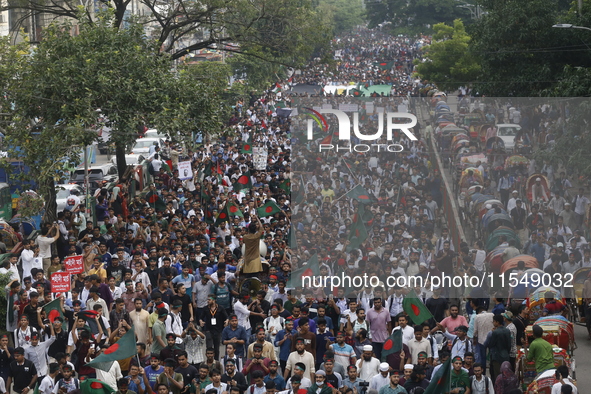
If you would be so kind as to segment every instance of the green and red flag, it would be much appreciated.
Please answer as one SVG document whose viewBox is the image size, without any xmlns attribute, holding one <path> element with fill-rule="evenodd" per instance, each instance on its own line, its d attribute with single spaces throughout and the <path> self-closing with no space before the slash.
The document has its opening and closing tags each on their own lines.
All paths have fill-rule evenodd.
<svg viewBox="0 0 591 394">
<path fill-rule="evenodd" d="M 427 320 L 433 318 L 433 316 L 429 310 L 421 300 L 420 300 L 412 289 L 403 299 L 403 310 L 409 317 L 416 326 L 423 323 Z"/>
<path fill-rule="evenodd" d="M 368 237 L 368 233 L 363 221 L 361 213 L 359 211 L 355 213 L 351 229 L 348 240 L 349 240 L 349 244 L 347 245 L 346 252 L 349 252 L 354 249 L 358 249 L 361 245 Z"/>
<path fill-rule="evenodd" d="M 236 180 L 233 185 L 235 191 L 238 192 L 244 189 L 251 189 L 252 187 L 250 171 L 246 171 L 245 173 L 239 176 Z"/>
<path fill-rule="evenodd" d="M 403 349 L 402 332 L 401 328 L 393 331 L 389 338 L 384 342 L 381 359 L 382 363 L 386 361 L 388 355 L 399 352 Z"/>
<path fill-rule="evenodd" d="M 149 203 L 149 205 L 157 212 L 161 212 L 166 210 L 166 205 L 164 201 L 162 199 L 156 192 L 151 191 L 146 194 L 145 200 Z"/>
<path fill-rule="evenodd" d="M 45 311 L 47 318 L 52 324 L 57 316 L 62 319 L 62 328 L 67 329 L 68 323 L 64 316 L 59 298 L 56 299 L 47 304 L 43 306 L 43 310 Z"/>
<path fill-rule="evenodd" d="M 287 194 L 290 194 L 291 192 L 291 181 L 288 177 L 287 179 L 285 179 L 277 186 L 281 189 Z"/>
<path fill-rule="evenodd" d="M 90 379 L 86 378 L 80 382 L 80 388 L 81 394 L 109 394 L 115 392 L 116 390 L 106 383 L 101 381 L 97 379 Z"/>
<path fill-rule="evenodd" d="M 228 201 L 226 205 L 227 205 L 229 213 L 231 216 L 235 216 L 244 217 L 242 212 L 238 206 L 234 203 L 230 201 Z"/>
<path fill-rule="evenodd" d="M 362 97 L 364 94 L 365 93 L 361 90 L 356 88 L 354 88 L 350 90 L 350 94 L 354 97 Z"/>
<path fill-rule="evenodd" d="M 86 366 L 105 371 L 109 371 L 113 363 L 113 362 L 126 359 L 137 355 L 136 339 L 133 325 L 122 337 L 90 362 L 86 364 Z"/>
<path fill-rule="evenodd" d="M 394 65 L 394 62 L 392 61 L 384 61 L 382 62 L 378 62 L 374 63 L 374 66 L 376 66 L 381 70 L 387 70 L 391 69 Z"/>
<path fill-rule="evenodd" d="M 347 197 L 352 198 L 363 204 L 370 204 L 375 202 L 376 200 L 374 196 L 372 195 L 360 185 L 356 185 L 353 189 L 349 190 L 346 194 Z"/>
<path fill-rule="evenodd" d="M 217 217 L 214 224 L 216 226 L 218 226 L 225 222 L 230 222 L 230 217 L 231 217 L 228 204 L 226 204 Z"/>
<path fill-rule="evenodd" d="M 242 154 L 253 154 L 252 145 L 251 139 L 249 134 L 248 140 L 243 143 L 241 151 Z"/>
<path fill-rule="evenodd" d="M 257 215 L 260 217 L 266 217 L 271 216 L 277 213 L 281 212 L 281 208 L 274 202 L 272 200 L 268 200 L 265 204 L 258 208 L 257 209 Z"/>
<path fill-rule="evenodd" d="M 281 92 L 283 90 L 281 85 L 279 83 L 275 83 L 275 85 L 272 89 L 272 92 L 275 93 Z"/>
<path fill-rule="evenodd" d="M 449 393 L 451 390 L 451 367 L 452 357 L 449 357 L 447 361 L 441 366 L 432 378 L 424 394 L 440 394 Z"/>
<path fill-rule="evenodd" d="M 296 270 L 291 272 L 290 277 L 287 282 L 286 287 L 291 288 L 298 288 L 303 287 L 303 277 L 312 276 L 319 276 L 319 262 L 318 257 L 315 253 L 309 260 L 306 265 L 303 266 Z"/>
</svg>

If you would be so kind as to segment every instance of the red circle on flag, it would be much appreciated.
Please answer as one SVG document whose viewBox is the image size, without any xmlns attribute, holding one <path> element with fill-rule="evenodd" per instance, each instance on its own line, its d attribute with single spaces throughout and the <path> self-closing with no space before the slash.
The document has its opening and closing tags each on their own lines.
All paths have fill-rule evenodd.
<svg viewBox="0 0 591 394">
<path fill-rule="evenodd" d="M 233 205 L 234 206 L 230 206 L 229 209 L 230 212 L 234 213 L 238 211 L 238 208 L 237 207 Z"/>
<path fill-rule="evenodd" d="M 244 150 L 251 150 L 251 146 L 248 144 L 247 144 L 243 146 Z"/>
<path fill-rule="evenodd" d="M 112 345 L 103 352 L 105 354 L 110 354 L 118 350 L 119 348 L 119 344 L 116 343 Z"/>
<path fill-rule="evenodd" d="M 389 339 L 384 343 L 383 348 L 383 350 L 388 350 L 392 349 L 393 345 L 393 341 L 390 339 Z"/>
<path fill-rule="evenodd" d="M 225 212 L 223 212 L 219 214 L 218 218 L 222 219 L 226 218 L 226 216 Z"/>
<path fill-rule="evenodd" d="M 365 200 L 369 200 L 369 196 L 365 195 L 361 195 L 357 197 L 360 199 Z"/>
<path fill-rule="evenodd" d="M 51 310 L 49 313 L 48 318 L 50 321 L 50 322 L 54 323 L 52 322 L 56 319 L 55 318 L 60 316 L 60 313 L 56 310 Z"/>
<path fill-rule="evenodd" d="M 239 177 L 238 182 L 239 183 L 245 185 L 248 183 L 248 179 L 247 177 L 243 175 L 244 176 Z"/>
<path fill-rule="evenodd" d="M 104 387 L 102 383 L 95 381 L 93 382 L 91 382 L 90 387 L 93 389 L 103 389 Z"/>
<path fill-rule="evenodd" d="M 308 268 L 309 269 L 306 269 L 302 275 L 302 277 L 307 276 L 313 276 L 314 273 L 313 273 L 312 269 Z"/>
<path fill-rule="evenodd" d="M 267 207 L 266 206 L 265 211 L 267 213 L 269 213 L 273 211 L 273 207 L 269 207 L 271 206 Z"/>
<path fill-rule="evenodd" d="M 414 315 L 417 316 L 419 316 L 420 312 L 419 307 L 414 304 L 411 305 Z"/>
</svg>

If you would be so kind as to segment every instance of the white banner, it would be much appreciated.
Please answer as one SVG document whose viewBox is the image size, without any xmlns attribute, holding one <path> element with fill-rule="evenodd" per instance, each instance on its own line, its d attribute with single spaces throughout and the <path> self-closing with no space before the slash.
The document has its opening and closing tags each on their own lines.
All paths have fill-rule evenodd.
<svg viewBox="0 0 591 394">
<path fill-rule="evenodd" d="M 359 107 L 358 104 L 339 104 L 339 108 L 338 109 L 344 112 L 355 112 L 359 111 Z"/>
<path fill-rule="evenodd" d="M 192 179 L 193 175 L 190 161 L 185 161 L 183 162 L 179 162 L 178 165 L 179 175 L 179 179 L 184 180 Z"/>
<path fill-rule="evenodd" d="M 366 113 L 370 114 L 374 113 L 374 103 L 372 102 L 366 102 L 365 105 Z"/>
<path fill-rule="evenodd" d="M 253 147 L 253 161 L 254 167 L 258 170 L 262 171 L 266 170 L 267 164 L 268 152 L 266 148 L 264 147 Z"/>
<path fill-rule="evenodd" d="M 323 104 L 322 107 L 322 109 L 332 109 L 332 105 L 330 104 Z"/>
</svg>

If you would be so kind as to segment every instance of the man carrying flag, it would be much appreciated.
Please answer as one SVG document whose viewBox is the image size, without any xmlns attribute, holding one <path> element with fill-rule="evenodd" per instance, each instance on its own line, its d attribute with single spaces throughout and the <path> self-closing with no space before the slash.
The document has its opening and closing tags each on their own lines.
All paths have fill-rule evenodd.
<svg viewBox="0 0 591 394">
<path fill-rule="evenodd" d="M 382 351 L 382 362 L 386 362 L 395 370 L 404 370 L 404 365 L 411 363 L 410 350 L 406 344 L 403 344 L 402 337 L 402 330 L 398 329 L 395 329 L 390 336 L 384 343 Z"/>
</svg>

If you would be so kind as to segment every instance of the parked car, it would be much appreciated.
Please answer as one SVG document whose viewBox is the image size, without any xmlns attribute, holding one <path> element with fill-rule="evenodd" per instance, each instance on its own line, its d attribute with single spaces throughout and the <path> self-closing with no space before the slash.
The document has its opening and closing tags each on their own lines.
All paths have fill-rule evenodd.
<svg viewBox="0 0 591 394">
<path fill-rule="evenodd" d="M 95 191 L 106 183 L 118 181 L 118 176 L 117 167 L 112 163 L 108 163 L 104 164 L 89 167 L 89 176 L 90 194 L 94 194 Z M 84 188 L 85 178 L 85 170 L 83 165 L 76 168 L 76 170 L 72 172 L 70 179 L 70 183 L 79 185 Z"/>
<path fill-rule="evenodd" d="M 161 148 L 164 144 L 164 140 L 161 138 L 141 138 L 137 139 L 131 151 L 132 154 L 141 154 L 145 157 L 149 156 L 150 147 L 157 143 Z"/>
<path fill-rule="evenodd" d="M 71 194 L 72 190 L 78 191 L 78 196 L 83 203 L 85 196 L 83 186 L 76 184 L 63 184 L 56 186 L 56 194 L 57 212 L 63 211 L 68 205 L 68 199 Z"/>
<path fill-rule="evenodd" d="M 507 152 L 512 152 L 515 147 L 515 137 L 522 128 L 517 124 L 496 124 L 497 132 L 497 136 L 501 138 L 503 141 Z"/>
</svg>

